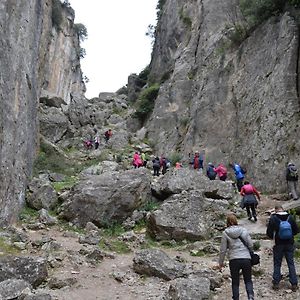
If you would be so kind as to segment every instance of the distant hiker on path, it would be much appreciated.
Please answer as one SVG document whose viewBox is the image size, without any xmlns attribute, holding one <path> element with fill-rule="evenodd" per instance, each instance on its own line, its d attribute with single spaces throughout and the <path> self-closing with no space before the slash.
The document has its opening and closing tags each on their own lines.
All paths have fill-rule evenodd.
<svg viewBox="0 0 300 300">
<path fill-rule="evenodd" d="M 140 168 L 143 164 L 143 163 L 138 152 L 135 152 L 133 158 L 133 164 L 134 168 Z"/>
<path fill-rule="evenodd" d="M 258 199 L 260 202 L 260 195 L 254 186 L 252 185 L 247 181 L 245 181 L 244 185 L 241 189 L 240 193 L 243 198 L 241 203 L 241 207 L 243 208 L 245 207 L 247 211 L 248 219 L 248 220 L 252 220 L 252 216 L 254 220 L 256 223 L 257 219 L 256 208 L 258 204 Z"/>
<path fill-rule="evenodd" d="M 293 200 L 297 200 L 299 198 L 297 189 L 298 179 L 298 172 L 296 167 L 295 164 L 294 164 L 290 162 L 288 165 L 286 172 L 286 177 L 289 193 Z"/>
<path fill-rule="evenodd" d="M 145 153 L 143 151 L 141 154 L 141 158 L 143 163 L 143 167 L 146 167 L 147 166 L 147 162 L 148 160 Z"/>
<path fill-rule="evenodd" d="M 217 175 L 216 171 L 214 169 L 214 165 L 210 162 L 209 162 L 207 167 L 206 170 L 207 177 L 211 180 L 215 180 Z"/>
<path fill-rule="evenodd" d="M 281 268 L 282 260 L 285 256 L 289 272 L 289 280 L 291 284 L 291 289 L 295 292 L 298 288 L 298 281 L 294 261 L 294 236 L 299 233 L 299 229 L 294 219 L 288 213 L 284 211 L 282 206 L 278 205 L 275 208 L 275 214 L 271 215 L 267 229 L 266 233 L 269 238 L 273 239 L 275 234 L 275 244 L 273 248 L 273 264 L 274 268 L 273 273 L 273 289 L 278 291 L 281 278 L 282 280 Z"/>
<path fill-rule="evenodd" d="M 162 174 L 164 174 L 168 171 L 167 170 L 170 166 L 170 161 L 164 156 L 162 156 L 160 162 L 160 163 L 162 170 Z"/>
<path fill-rule="evenodd" d="M 245 242 L 252 251 L 253 247 L 253 243 L 249 234 L 247 230 L 239 225 L 236 216 L 233 214 L 229 214 L 227 217 L 227 228 L 223 233 L 221 241 L 220 251 L 219 258 L 219 269 L 222 269 L 224 266 L 224 261 L 227 251 L 228 253 L 230 271 L 232 282 L 232 299 L 237 300 L 239 299 L 239 292 L 240 270 L 242 271 L 248 298 L 248 300 L 254 300 L 254 294 L 251 273 L 252 270 L 250 253 L 248 249 L 244 244 Z M 242 239 L 244 242 L 243 244 Z"/>
<path fill-rule="evenodd" d="M 245 171 L 239 164 L 235 163 L 230 163 L 229 165 L 233 170 L 235 174 L 236 183 L 238 191 L 240 192 L 243 185 L 243 181 L 245 177 Z"/>
<path fill-rule="evenodd" d="M 214 170 L 217 174 L 219 178 L 221 181 L 225 181 L 227 178 L 227 171 L 226 167 L 222 164 L 219 164 L 217 168 L 214 168 Z"/>
<path fill-rule="evenodd" d="M 94 140 L 95 149 L 98 149 L 100 141 L 99 137 L 97 134 Z"/>
<path fill-rule="evenodd" d="M 196 151 L 193 159 L 192 164 L 194 169 L 197 170 L 203 169 L 203 159 L 202 161 L 200 155 L 198 151 Z"/>
<path fill-rule="evenodd" d="M 152 161 L 153 165 L 153 176 L 159 176 L 160 174 L 159 175 L 160 167 L 160 161 L 159 157 L 155 157 Z"/>
<path fill-rule="evenodd" d="M 112 135 L 112 130 L 111 129 L 107 130 L 104 134 L 104 137 L 107 144 Z"/>
</svg>

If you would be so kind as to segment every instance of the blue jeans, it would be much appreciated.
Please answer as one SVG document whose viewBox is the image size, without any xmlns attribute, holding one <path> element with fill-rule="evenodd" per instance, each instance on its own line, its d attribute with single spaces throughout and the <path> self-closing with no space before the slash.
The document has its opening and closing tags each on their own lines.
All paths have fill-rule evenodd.
<svg viewBox="0 0 300 300">
<path fill-rule="evenodd" d="M 242 258 L 244 259 L 234 259 L 230 260 L 229 264 L 232 281 L 232 292 L 233 296 L 232 299 L 234 300 L 238 300 L 239 298 L 239 287 L 240 277 L 239 273 L 241 269 L 242 271 L 243 277 L 248 297 L 248 299 L 254 298 L 253 283 L 252 284 L 251 272 L 252 268 L 250 259 L 246 259 Z"/>
<path fill-rule="evenodd" d="M 283 245 L 275 245 L 273 248 L 273 262 L 274 266 L 273 279 L 273 283 L 278 285 L 281 279 L 281 267 L 283 256 L 285 256 L 285 257 L 289 271 L 289 280 L 292 285 L 297 285 L 298 283 L 295 267 L 294 260 L 294 249 L 295 249 L 293 244 L 287 244 Z"/>
</svg>

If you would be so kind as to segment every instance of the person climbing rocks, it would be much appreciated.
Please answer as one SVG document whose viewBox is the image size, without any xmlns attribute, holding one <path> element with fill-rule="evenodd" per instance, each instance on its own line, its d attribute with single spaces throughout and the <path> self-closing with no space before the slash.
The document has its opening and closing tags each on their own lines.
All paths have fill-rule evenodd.
<svg viewBox="0 0 300 300">
<path fill-rule="evenodd" d="M 133 159 L 133 164 L 134 168 L 139 168 L 144 165 L 143 164 L 143 163 L 141 158 L 139 154 L 140 153 L 136 151 L 134 154 Z"/>
<path fill-rule="evenodd" d="M 160 160 L 160 164 L 162 169 L 162 174 L 164 175 L 166 173 L 170 166 L 170 161 L 164 156 L 162 156 Z"/>
<path fill-rule="evenodd" d="M 197 151 L 196 151 L 192 162 L 193 168 L 196 170 L 200 170 L 202 166 L 202 170 L 203 168 L 203 160 L 201 161 L 199 152 Z"/>
<path fill-rule="evenodd" d="M 282 278 L 281 270 L 282 260 L 285 256 L 289 272 L 289 279 L 291 286 L 292 291 L 296 292 L 298 288 L 298 280 L 295 267 L 294 258 L 294 236 L 299 232 L 299 228 L 293 217 L 286 212 L 280 204 L 275 207 L 275 213 L 271 215 L 267 228 L 266 232 L 267 236 L 271 239 L 275 238 L 275 244 L 273 247 L 273 282 L 272 280 L 274 290 L 279 290 L 279 284 Z"/>
<path fill-rule="evenodd" d="M 249 250 L 246 246 L 247 245 L 252 251 L 253 247 L 253 243 L 249 234 L 246 229 L 238 225 L 237 217 L 233 214 L 229 214 L 227 217 L 227 227 L 222 235 L 219 258 L 219 263 L 218 268 L 221 270 L 224 266 L 224 262 L 226 254 L 228 251 L 229 265 L 232 282 L 232 299 L 237 300 L 239 299 L 239 291 L 240 271 L 242 272 L 246 290 L 248 298 L 248 300 L 254 300 L 254 294 L 252 278 L 251 272 L 252 274 L 251 258 Z M 244 242 L 243 244 L 242 239 Z"/>
<path fill-rule="evenodd" d="M 256 208 L 258 204 L 258 201 L 260 201 L 260 195 L 259 193 L 254 186 L 249 183 L 249 181 L 245 181 L 245 182 L 241 189 L 240 194 L 243 198 L 241 203 L 241 207 L 246 209 L 248 217 L 248 220 L 252 220 L 252 217 L 256 223 L 257 217 Z"/>
<path fill-rule="evenodd" d="M 222 164 L 219 164 L 216 169 L 215 167 L 214 170 L 216 172 L 218 176 L 221 181 L 225 181 L 227 178 L 227 171 L 226 167 Z"/>
<path fill-rule="evenodd" d="M 109 140 L 112 136 L 112 130 L 110 129 L 106 131 L 105 130 L 104 136 L 106 144 L 107 143 L 108 143 Z"/>
<path fill-rule="evenodd" d="M 203 170 L 204 161 L 205 155 L 205 150 L 202 150 L 199 155 L 199 170 L 200 168 L 202 172 Z"/>
<path fill-rule="evenodd" d="M 210 162 L 209 162 L 207 167 L 206 170 L 207 177 L 211 180 L 215 180 L 217 175 L 217 173 L 214 169 L 214 165 Z"/>
<path fill-rule="evenodd" d="M 143 151 L 141 154 L 141 158 L 143 163 L 143 167 L 147 167 L 147 162 L 148 160 L 145 153 Z"/>
<path fill-rule="evenodd" d="M 181 162 L 179 161 L 178 160 L 175 164 L 175 169 L 181 169 L 183 167 Z"/>
<path fill-rule="evenodd" d="M 95 149 L 98 149 L 100 141 L 99 137 L 100 136 L 96 135 L 94 141 Z"/>
<path fill-rule="evenodd" d="M 160 161 L 159 157 L 155 157 L 152 161 L 153 165 L 153 176 L 157 176 L 161 175 L 159 173 L 161 165 L 160 166 Z"/>
<path fill-rule="evenodd" d="M 244 183 L 243 183 L 245 176 L 245 171 L 239 164 L 235 163 L 230 163 L 229 165 L 233 170 L 235 174 L 236 184 L 238 191 L 240 192 L 242 187 Z"/>
<path fill-rule="evenodd" d="M 298 172 L 296 167 L 294 163 L 290 162 L 287 167 L 286 172 L 286 179 L 288 188 L 289 196 L 294 199 L 292 200 L 297 200 L 299 197 L 298 190 L 297 192 L 298 176 Z"/>
</svg>

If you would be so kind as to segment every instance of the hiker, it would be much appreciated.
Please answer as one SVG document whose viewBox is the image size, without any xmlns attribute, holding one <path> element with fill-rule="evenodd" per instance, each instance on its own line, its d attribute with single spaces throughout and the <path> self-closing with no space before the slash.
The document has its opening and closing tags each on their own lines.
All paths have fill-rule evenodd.
<svg viewBox="0 0 300 300">
<path fill-rule="evenodd" d="M 92 143 L 91 139 L 88 139 L 84 141 L 84 147 L 89 150 L 93 148 L 93 141 Z"/>
<path fill-rule="evenodd" d="M 112 135 L 112 130 L 111 129 L 107 130 L 104 134 L 104 137 L 107 144 Z"/>
<path fill-rule="evenodd" d="M 286 177 L 289 194 L 293 199 L 293 200 L 297 200 L 299 198 L 297 188 L 298 178 L 298 174 L 296 166 L 293 163 L 289 162 L 287 168 L 286 173 Z"/>
<path fill-rule="evenodd" d="M 227 171 L 226 167 L 222 164 L 219 164 L 217 168 L 214 168 L 214 170 L 217 174 L 219 178 L 221 181 L 225 181 L 227 178 Z"/>
<path fill-rule="evenodd" d="M 207 177 L 211 180 L 215 180 L 217 175 L 216 171 L 214 169 L 214 165 L 210 162 L 209 162 L 207 167 L 206 170 Z"/>
<path fill-rule="evenodd" d="M 179 161 L 175 163 L 175 169 L 181 169 L 183 167 L 181 162 Z"/>
<path fill-rule="evenodd" d="M 219 258 L 219 264 L 218 268 L 221 270 L 224 266 L 224 261 L 226 253 L 228 253 L 229 263 L 230 272 L 232 281 L 232 299 L 236 300 L 239 299 L 239 290 L 240 270 L 242 270 L 243 277 L 247 294 L 249 300 L 254 300 L 254 296 L 253 285 L 251 275 L 252 268 L 251 263 L 251 258 L 249 250 L 253 250 L 253 243 L 249 234 L 246 229 L 238 225 L 237 217 L 233 214 L 229 214 L 227 217 L 227 227 L 222 235 Z"/>
<path fill-rule="evenodd" d="M 143 164 L 143 163 L 138 152 L 136 151 L 133 157 L 133 164 L 134 168 L 140 168 Z"/>
<path fill-rule="evenodd" d="M 200 158 L 200 155 L 198 151 L 196 151 L 192 162 L 193 168 L 196 170 L 200 170 L 201 166 L 202 168 L 203 170 L 203 159 L 201 162 Z"/>
<path fill-rule="evenodd" d="M 155 157 L 152 161 L 153 165 L 153 172 L 154 170 L 153 176 L 159 176 L 160 174 L 159 175 L 160 167 L 160 161 L 159 157 Z"/>
<path fill-rule="evenodd" d="M 100 136 L 96 135 L 94 141 L 95 149 L 98 149 L 100 141 L 99 137 Z"/>
<path fill-rule="evenodd" d="M 243 185 L 243 181 L 245 177 L 245 171 L 239 164 L 235 163 L 230 163 L 229 166 L 233 169 L 235 174 L 236 184 L 238 191 L 240 192 Z"/>
<path fill-rule="evenodd" d="M 246 208 L 248 217 L 248 220 L 252 220 L 252 216 L 253 218 L 256 223 L 257 219 L 256 208 L 258 204 L 258 199 L 260 202 L 260 195 L 254 186 L 252 185 L 247 181 L 245 181 L 245 182 L 241 189 L 240 194 L 243 198 L 241 204 L 241 208 Z"/>
<path fill-rule="evenodd" d="M 205 154 L 205 150 L 202 150 L 199 155 L 199 164 L 200 164 L 199 168 L 203 171 L 204 158 Z"/>
<path fill-rule="evenodd" d="M 298 281 L 295 268 L 294 259 L 294 237 L 299 231 L 297 224 L 290 214 L 284 211 L 282 205 L 275 205 L 275 213 L 271 215 L 268 225 L 266 233 L 269 238 L 272 239 L 275 237 L 275 244 L 273 247 L 273 282 L 272 280 L 274 290 L 278 290 L 280 281 L 282 279 L 281 270 L 281 266 L 283 257 L 285 257 L 289 271 L 289 280 L 291 284 L 291 289 L 295 292 L 298 287 Z"/>
<path fill-rule="evenodd" d="M 193 158 L 191 154 L 192 153 L 188 153 L 188 163 L 191 169 L 193 168 Z"/>
<path fill-rule="evenodd" d="M 165 174 L 169 168 L 171 164 L 170 165 L 170 161 L 165 157 L 163 155 L 160 161 L 160 164 L 162 168 L 162 174 Z"/>
<path fill-rule="evenodd" d="M 146 169 L 148 160 L 145 153 L 143 151 L 141 154 L 141 158 L 143 163 L 143 167 L 145 167 Z"/>
</svg>

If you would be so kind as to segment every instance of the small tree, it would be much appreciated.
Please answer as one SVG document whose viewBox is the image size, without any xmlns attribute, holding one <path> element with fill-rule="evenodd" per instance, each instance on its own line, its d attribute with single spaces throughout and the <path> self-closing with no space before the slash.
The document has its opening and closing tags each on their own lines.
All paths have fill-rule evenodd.
<svg viewBox="0 0 300 300">
<path fill-rule="evenodd" d="M 74 23 L 74 29 L 79 38 L 79 39 L 81 42 L 85 40 L 86 38 L 87 40 L 88 34 L 86 26 L 80 23 L 76 23 L 75 25 Z"/>
</svg>

